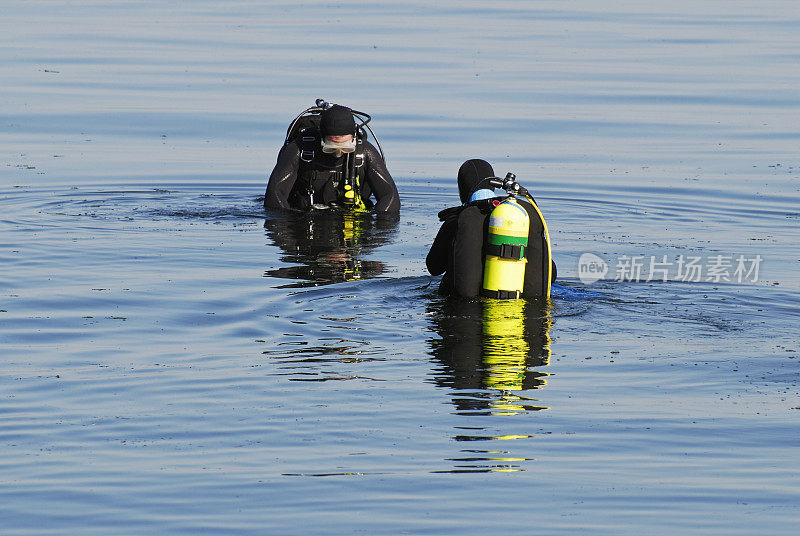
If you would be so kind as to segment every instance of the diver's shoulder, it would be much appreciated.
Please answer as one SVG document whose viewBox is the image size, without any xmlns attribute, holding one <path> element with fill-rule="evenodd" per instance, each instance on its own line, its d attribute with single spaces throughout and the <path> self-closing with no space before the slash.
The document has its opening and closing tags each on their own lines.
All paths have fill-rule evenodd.
<svg viewBox="0 0 800 536">
<path fill-rule="evenodd" d="M 301 149 L 296 141 L 291 141 L 286 143 L 279 149 L 278 154 L 278 159 L 279 161 L 287 159 L 291 159 L 295 158 L 299 159 L 301 153 Z"/>
<path fill-rule="evenodd" d="M 362 140 L 362 151 L 368 158 L 381 157 L 381 154 L 375 146 L 371 142 L 367 140 Z"/>
</svg>

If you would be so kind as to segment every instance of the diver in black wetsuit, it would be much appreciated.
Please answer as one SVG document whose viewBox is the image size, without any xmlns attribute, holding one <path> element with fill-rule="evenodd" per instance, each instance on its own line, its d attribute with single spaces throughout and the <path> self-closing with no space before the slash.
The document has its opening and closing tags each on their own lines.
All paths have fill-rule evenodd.
<svg viewBox="0 0 800 536">
<path fill-rule="evenodd" d="M 308 210 L 314 205 L 352 205 L 362 208 L 373 209 L 377 212 L 397 212 L 400 208 L 399 195 L 395 184 L 386 167 L 381 153 L 360 134 L 361 130 L 356 127 L 352 109 L 334 104 L 319 112 L 319 129 L 315 136 L 305 136 L 286 143 L 279 153 L 276 165 L 270 176 L 265 195 L 264 206 L 268 209 L 285 209 Z M 311 147 L 307 145 L 310 138 Z"/>
<path fill-rule="evenodd" d="M 463 163 L 458 172 L 458 188 L 462 205 L 444 210 L 438 215 L 443 222 L 426 258 L 427 270 L 434 276 L 444 274 L 440 282 L 439 293 L 470 298 L 480 296 L 483 284 L 486 238 L 490 213 L 494 207 L 490 204 L 477 204 L 473 201 L 491 198 L 494 194 L 483 179 L 494 176 L 493 168 L 488 162 L 478 159 L 472 159 Z M 545 294 L 540 263 L 534 262 L 529 258 L 526 267 L 522 297 L 527 298 L 539 297 Z M 533 245 L 537 234 L 541 234 L 542 228 L 534 223 L 539 219 L 532 217 L 529 233 L 529 244 Z M 536 210 L 525 200 L 518 201 L 530 215 Z M 551 282 L 556 279 L 555 263 L 552 263 L 552 273 Z M 536 252 L 531 247 L 531 255 Z"/>
</svg>

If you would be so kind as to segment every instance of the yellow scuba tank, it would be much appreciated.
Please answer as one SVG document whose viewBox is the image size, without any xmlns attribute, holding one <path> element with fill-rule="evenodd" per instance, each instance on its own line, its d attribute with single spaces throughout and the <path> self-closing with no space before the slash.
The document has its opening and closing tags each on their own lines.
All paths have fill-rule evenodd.
<svg viewBox="0 0 800 536">
<path fill-rule="evenodd" d="M 524 282 L 530 220 L 528 213 L 513 197 L 509 197 L 493 209 L 489 217 L 489 222 L 484 267 L 483 296 L 501 299 L 516 299 L 521 297 Z"/>
</svg>

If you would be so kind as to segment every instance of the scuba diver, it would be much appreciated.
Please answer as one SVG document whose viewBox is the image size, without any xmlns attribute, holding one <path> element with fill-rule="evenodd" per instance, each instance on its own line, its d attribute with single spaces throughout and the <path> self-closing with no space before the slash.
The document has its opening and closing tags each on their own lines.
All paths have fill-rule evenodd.
<svg viewBox="0 0 800 536">
<path fill-rule="evenodd" d="M 521 187 L 511 172 L 503 180 L 495 176 L 491 165 L 483 160 L 471 159 L 462 164 L 458 173 L 458 188 L 462 205 L 441 211 L 438 216 L 443 223 L 426 258 L 427 269 L 433 276 L 443 274 L 438 293 L 470 298 L 480 296 L 502 299 L 549 297 L 551 285 L 556 279 L 556 269 L 551 255 L 549 235 L 545 221 L 534 200 L 525 188 Z M 494 192 L 495 187 L 503 190 L 502 195 Z"/>
<path fill-rule="evenodd" d="M 276 165 L 269 178 L 264 200 L 265 209 L 291 209 L 306 211 L 312 208 L 323 208 L 338 206 L 360 209 L 372 209 L 376 212 L 397 212 L 400 208 L 399 196 L 395 183 L 386 168 L 383 152 L 367 141 L 365 126 L 380 149 L 380 144 L 368 124 L 371 117 L 365 113 L 317 99 L 316 105 L 302 112 L 289 126 L 283 146 L 278 155 Z"/>
</svg>

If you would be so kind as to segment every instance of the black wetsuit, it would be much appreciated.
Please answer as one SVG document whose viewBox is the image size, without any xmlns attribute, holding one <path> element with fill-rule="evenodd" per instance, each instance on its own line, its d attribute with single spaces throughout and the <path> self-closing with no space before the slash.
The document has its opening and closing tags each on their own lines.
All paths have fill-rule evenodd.
<svg viewBox="0 0 800 536">
<path fill-rule="evenodd" d="M 480 297 L 483 284 L 483 273 L 485 257 L 484 245 L 488 231 L 488 220 L 493 206 L 486 204 L 451 208 L 440 213 L 443 223 L 426 258 L 426 265 L 432 275 L 444 274 L 439 287 L 439 294 L 466 297 Z M 529 244 L 531 248 L 528 253 L 522 296 L 526 298 L 543 296 L 542 282 L 543 278 L 541 264 L 533 261 L 536 257 L 541 259 L 542 252 L 537 250 L 535 244 L 540 243 L 536 238 L 541 235 L 542 228 L 534 223 L 539 218 L 531 218 L 532 223 L 529 233 Z M 518 200 L 530 215 L 534 213 L 534 208 L 526 201 Z M 556 279 L 555 263 L 552 263 L 552 281 Z"/>
<path fill-rule="evenodd" d="M 377 212 L 397 212 L 400 208 L 399 195 L 395 184 L 385 165 L 382 156 L 370 142 L 362 141 L 356 152 L 338 157 L 316 150 L 311 162 L 301 161 L 301 150 L 296 142 L 292 142 L 283 147 L 279 153 L 276 165 L 270 176 L 265 195 L 264 206 L 269 209 L 291 209 L 306 210 L 311 206 L 308 191 L 309 181 L 313 186 L 315 204 L 320 203 L 328 205 L 338 201 L 338 194 L 336 182 L 341 175 L 349 158 L 354 158 L 356 154 L 363 154 L 363 162 L 357 170 L 360 177 L 360 195 L 367 208 L 373 208 Z M 369 198 L 375 196 L 375 203 Z"/>
</svg>

